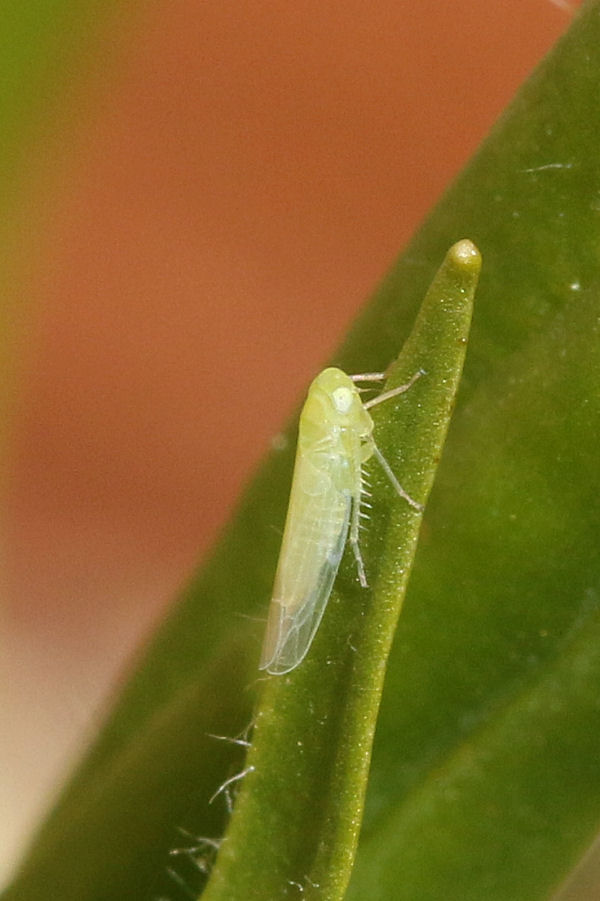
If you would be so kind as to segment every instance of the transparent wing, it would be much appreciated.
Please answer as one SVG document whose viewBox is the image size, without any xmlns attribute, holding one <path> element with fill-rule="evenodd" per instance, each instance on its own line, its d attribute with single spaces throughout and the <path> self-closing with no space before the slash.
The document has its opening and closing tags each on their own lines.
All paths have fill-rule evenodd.
<svg viewBox="0 0 600 901">
<path fill-rule="evenodd" d="M 270 606 L 260 669 L 266 669 L 270 674 L 279 675 L 289 672 L 299 665 L 306 655 L 309 649 L 320 623 L 336 577 L 348 534 L 351 499 L 349 494 L 346 499 L 345 513 L 337 536 L 312 586 L 301 604 L 292 609 L 273 597 Z"/>
</svg>

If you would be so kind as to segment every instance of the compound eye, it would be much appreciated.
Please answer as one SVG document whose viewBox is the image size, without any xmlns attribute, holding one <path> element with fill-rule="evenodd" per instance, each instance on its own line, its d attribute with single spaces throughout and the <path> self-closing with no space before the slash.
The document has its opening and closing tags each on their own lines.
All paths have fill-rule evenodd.
<svg viewBox="0 0 600 901">
<path fill-rule="evenodd" d="M 337 387 L 332 393 L 332 398 L 336 411 L 342 414 L 347 414 L 352 406 L 353 397 L 353 393 L 348 387 Z"/>
</svg>

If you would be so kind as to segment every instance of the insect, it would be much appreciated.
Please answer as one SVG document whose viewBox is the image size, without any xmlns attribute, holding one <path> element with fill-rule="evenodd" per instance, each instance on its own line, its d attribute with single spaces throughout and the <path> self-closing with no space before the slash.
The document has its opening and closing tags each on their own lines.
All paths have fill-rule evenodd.
<svg viewBox="0 0 600 901">
<path fill-rule="evenodd" d="M 385 374 L 377 373 L 351 376 L 332 366 L 322 371 L 311 384 L 300 417 L 296 457 L 288 508 L 259 668 L 275 675 L 289 673 L 304 659 L 320 623 L 337 573 L 345 545 L 349 540 L 356 562 L 360 585 L 368 587 L 359 542 L 361 503 L 366 492 L 362 466 L 374 455 L 397 493 L 417 510 L 423 509 L 403 489 L 373 439 L 374 424 L 368 409 L 406 391 L 424 372 L 418 371 L 408 383 L 385 392 L 366 402 L 362 402 L 356 382 L 382 380 Z"/>
</svg>

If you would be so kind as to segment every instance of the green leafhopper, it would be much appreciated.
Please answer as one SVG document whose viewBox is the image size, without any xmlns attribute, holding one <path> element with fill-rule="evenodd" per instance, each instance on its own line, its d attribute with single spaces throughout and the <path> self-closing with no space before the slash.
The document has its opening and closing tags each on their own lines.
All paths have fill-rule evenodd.
<svg viewBox="0 0 600 901">
<path fill-rule="evenodd" d="M 349 541 L 355 557 L 360 583 L 366 588 L 367 581 L 359 544 L 359 524 L 366 491 L 362 467 L 372 456 L 376 457 L 397 493 L 417 510 L 423 509 L 403 489 L 373 439 L 374 423 L 367 409 L 407 390 L 422 373 L 418 371 L 407 384 L 383 393 L 368 402 L 362 402 L 356 382 L 384 379 L 381 373 L 352 376 L 333 366 L 322 371 L 311 384 L 300 418 L 296 457 L 288 508 L 263 647 L 260 667 L 272 674 L 283 674 L 291 671 L 304 659 L 320 623 L 337 573 L 345 545 Z"/>
</svg>

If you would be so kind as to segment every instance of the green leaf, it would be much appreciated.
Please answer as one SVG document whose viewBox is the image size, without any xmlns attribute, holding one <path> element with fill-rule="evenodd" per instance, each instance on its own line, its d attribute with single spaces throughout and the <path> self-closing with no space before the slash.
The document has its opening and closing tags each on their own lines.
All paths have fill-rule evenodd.
<svg viewBox="0 0 600 901">
<path fill-rule="evenodd" d="M 292 887 L 304 897 L 333 901 L 344 898 L 358 838 L 374 733 L 388 655 L 404 596 L 417 541 L 421 515 L 386 485 L 377 484 L 373 498 L 374 513 L 368 536 L 366 565 L 373 588 L 368 592 L 357 585 L 354 561 L 349 559 L 330 601 L 330 606 L 308 657 L 290 675 L 269 677 L 258 706 L 243 784 L 206 893 L 207 901 L 284 898 Z M 376 439 L 388 454 L 400 455 L 410 494 L 422 501 L 428 494 L 442 449 L 462 369 L 481 256 L 470 242 L 462 241 L 451 248 L 426 297 L 412 333 L 391 373 L 386 389 L 405 384 L 422 367 L 426 373 L 393 404 L 390 400 L 376 409 Z"/>
<path fill-rule="evenodd" d="M 356 325 L 336 363 L 351 372 L 384 367 L 407 335 L 436 263 L 454 240 L 466 233 L 478 244 L 485 260 L 464 374 L 444 454 L 425 516 L 411 580 L 389 664 L 375 742 L 364 825 L 348 899 L 443 901 L 533 901 L 548 898 L 591 842 L 600 825 L 600 753 L 598 631 L 600 612 L 600 470 L 598 463 L 600 356 L 600 3 L 588 2 L 565 36 L 522 89 L 485 144 L 419 232 Z M 275 564 L 292 463 L 292 442 L 265 465 L 208 565 L 190 587 L 155 640 L 123 694 L 110 721 L 38 837 L 6 899 L 28 901 L 44 896 L 69 901 L 178 897 L 168 866 L 192 885 L 184 855 L 169 858 L 168 849 L 183 845 L 178 826 L 214 839 L 222 829 L 219 801 L 207 802 L 219 785 L 244 767 L 242 753 L 234 760 L 235 746 L 203 738 L 205 732 L 234 735 L 249 723 L 261 625 L 239 618 L 239 612 L 264 617 Z M 303 802 L 291 785 L 280 803 Z M 376 555 L 376 542 L 364 549 L 368 567 Z"/>
</svg>

